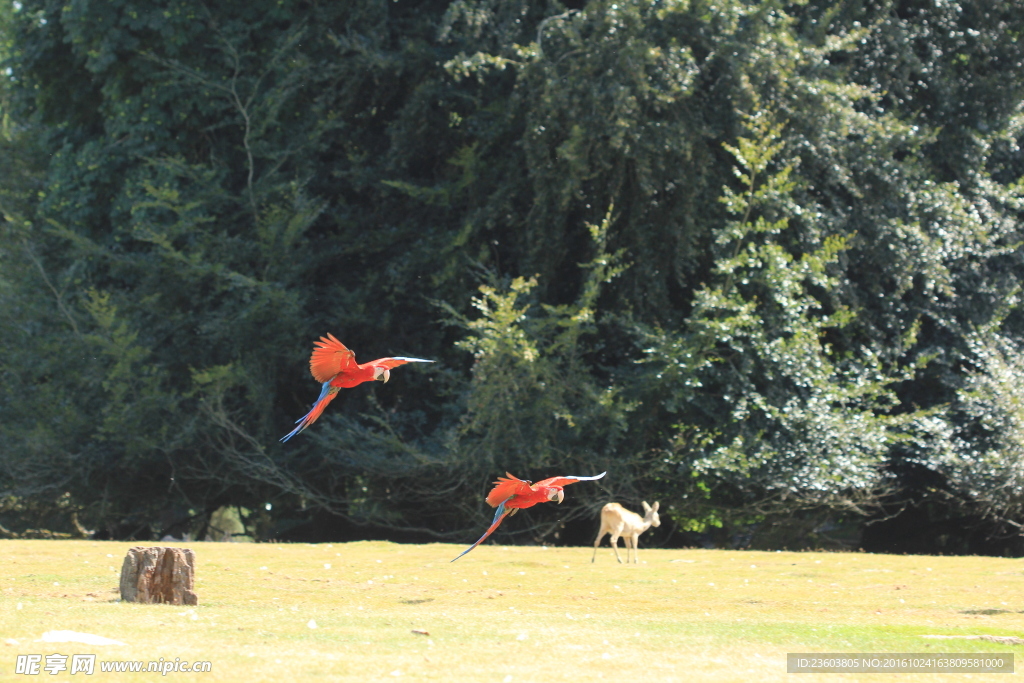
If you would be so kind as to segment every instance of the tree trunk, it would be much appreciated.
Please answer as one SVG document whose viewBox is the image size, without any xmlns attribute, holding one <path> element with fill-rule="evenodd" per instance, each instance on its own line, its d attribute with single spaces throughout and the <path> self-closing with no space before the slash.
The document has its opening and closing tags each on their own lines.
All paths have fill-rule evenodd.
<svg viewBox="0 0 1024 683">
<path fill-rule="evenodd" d="M 139 546 L 130 549 L 123 563 L 120 580 L 120 592 L 122 600 L 129 602 L 152 603 L 163 603 L 179 605 L 198 605 L 198 597 L 194 591 L 195 555 L 191 549 L 163 547 L 152 547 L 146 548 Z"/>
</svg>

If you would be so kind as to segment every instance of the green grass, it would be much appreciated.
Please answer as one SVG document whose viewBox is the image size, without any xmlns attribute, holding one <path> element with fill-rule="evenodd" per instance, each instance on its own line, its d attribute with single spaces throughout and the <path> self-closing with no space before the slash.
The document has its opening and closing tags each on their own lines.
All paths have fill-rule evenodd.
<svg viewBox="0 0 1024 683">
<path fill-rule="evenodd" d="M 606 546 L 591 565 L 591 549 L 482 546 L 453 564 L 448 562 L 465 546 L 368 542 L 321 545 L 192 543 L 197 556 L 198 608 L 117 603 L 117 579 L 129 542 L 0 540 L 0 680 L 156 680 L 154 673 L 15 676 L 16 654 L 97 653 L 101 659 L 212 661 L 211 673 L 169 673 L 165 680 L 242 681 L 336 680 L 345 681 L 682 681 L 950 680 L 1006 679 L 998 674 L 787 675 L 786 652 L 1024 652 L 1024 647 L 973 640 L 929 640 L 927 634 L 1024 636 L 1024 567 L 1019 560 L 997 558 L 645 549 L 639 565 L 619 565 Z M 49 630 L 78 630 L 124 641 L 125 647 L 35 642 Z"/>
</svg>

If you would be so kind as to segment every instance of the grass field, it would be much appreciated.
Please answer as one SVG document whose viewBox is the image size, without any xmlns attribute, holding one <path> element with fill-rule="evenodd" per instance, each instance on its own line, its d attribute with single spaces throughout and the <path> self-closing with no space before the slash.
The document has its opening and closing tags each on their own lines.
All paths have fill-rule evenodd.
<svg viewBox="0 0 1024 683">
<path fill-rule="evenodd" d="M 849 553 L 791 553 L 644 549 L 639 566 L 619 565 L 606 545 L 591 565 L 591 549 L 482 546 L 452 565 L 449 561 L 464 545 L 402 545 L 380 542 L 308 544 L 183 543 L 196 551 L 198 608 L 117 603 L 118 573 L 129 543 L 7 540 L 0 543 L 0 680 L 116 680 L 285 681 L 298 680 L 377 681 L 413 680 L 505 682 L 619 680 L 639 681 L 921 680 L 1007 680 L 1007 674 L 786 674 L 786 652 L 1024 652 L 1024 646 L 976 640 L 935 640 L 925 634 L 1024 636 L 1024 565 L 1021 560 L 983 557 L 890 556 Z M 97 653 L 99 660 L 183 660 L 212 662 L 210 673 L 120 673 L 15 675 L 16 654 Z M 54 630 L 82 631 L 125 642 L 124 646 L 37 642 L 43 633 Z"/>
</svg>

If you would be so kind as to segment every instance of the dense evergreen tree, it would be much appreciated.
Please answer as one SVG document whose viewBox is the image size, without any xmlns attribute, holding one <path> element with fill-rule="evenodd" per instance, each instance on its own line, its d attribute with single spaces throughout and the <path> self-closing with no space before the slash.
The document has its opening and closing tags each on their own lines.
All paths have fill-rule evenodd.
<svg viewBox="0 0 1024 683">
<path fill-rule="evenodd" d="M 244 506 L 252 533 L 266 536 L 318 511 L 383 534 L 458 539 L 480 524 L 486 484 L 507 469 L 521 477 L 611 472 L 560 509 L 516 516 L 501 533 L 547 538 L 575 519 L 590 519 L 603 501 L 660 497 L 668 518 L 684 529 L 737 528 L 789 518 L 808 524 L 885 516 L 901 505 L 928 506 L 934 519 L 967 515 L 996 529 L 1021 523 L 1019 382 L 1022 162 L 1020 154 L 1024 9 L 1014 2 L 697 0 L 553 2 L 513 0 L 191 3 L 168 0 L 27 0 L 3 11 L 2 131 L 0 285 L 0 511 L 25 525 L 72 518 L 114 537 L 202 529 L 218 507 Z M 441 361 L 397 375 L 389 385 L 346 391 L 314 427 L 285 445 L 276 441 L 317 395 L 304 365 L 312 340 L 330 330 L 365 358 L 407 354 Z"/>
</svg>

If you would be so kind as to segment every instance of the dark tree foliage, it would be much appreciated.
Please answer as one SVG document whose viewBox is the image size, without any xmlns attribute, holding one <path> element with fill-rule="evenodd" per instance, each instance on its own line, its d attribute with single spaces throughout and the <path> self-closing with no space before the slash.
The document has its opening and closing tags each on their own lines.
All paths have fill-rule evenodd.
<svg viewBox="0 0 1024 683">
<path fill-rule="evenodd" d="M 469 540 L 488 516 L 481 497 L 496 475 L 610 474 L 598 483 L 574 488 L 559 510 L 528 511 L 502 526 L 504 538 L 579 540 L 602 503 L 660 499 L 671 528 L 763 545 L 819 544 L 831 530 L 885 518 L 909 505 L 933 527 L 960 518 L 996 534 L 1024 522 L 1021 275 L 1023 6 L 1016 2 L 697 0 L 554 2 L 511 0 L 190 3 L 171 0 L 26 0 L 0 11 L 3 43 L 0 290 L 0 516 L 13 525 L 83 526 L 111 537 L 204 532 L 215 510 L 235 505 L 251 534 L 266 538 L 315 515 L 343 521 L 343 534 Z M 318 394 L 305 366 L 312 340 L 330 331 L 365 360 L 390 354 L 434 358 L 438 364 L 399 368 L 388 384 L 345 390 L 313 427 L 284 445 L 277 441 Z"/>
</svg>

